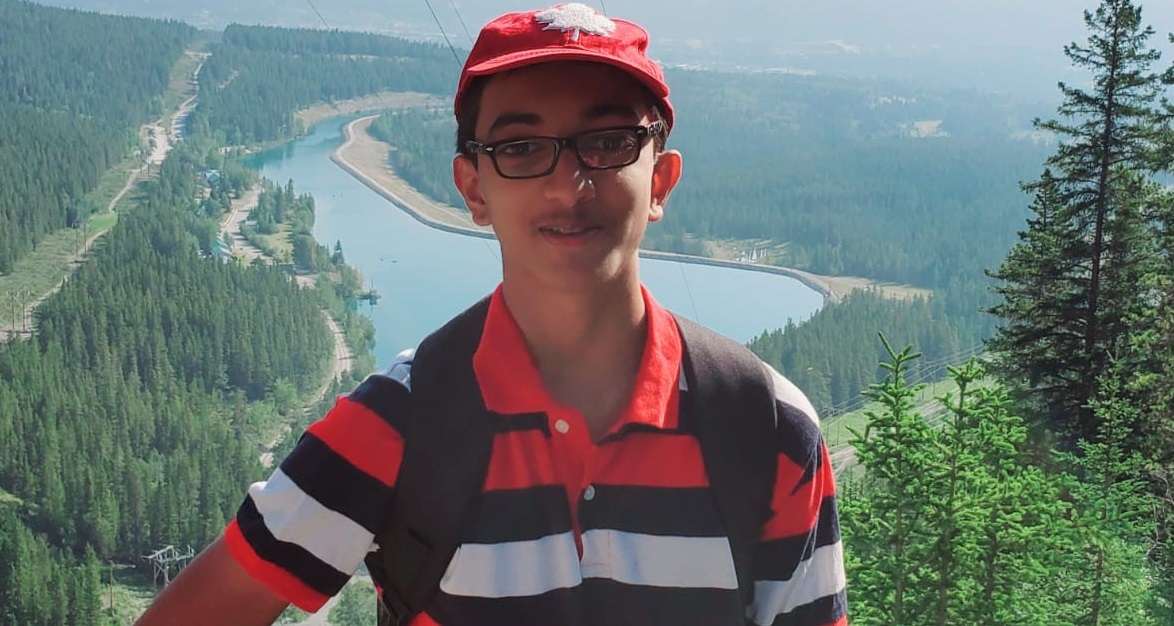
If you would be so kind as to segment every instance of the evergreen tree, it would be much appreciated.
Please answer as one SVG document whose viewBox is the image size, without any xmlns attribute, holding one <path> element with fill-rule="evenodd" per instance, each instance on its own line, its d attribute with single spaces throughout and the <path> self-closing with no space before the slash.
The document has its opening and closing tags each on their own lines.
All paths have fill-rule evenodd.
<svg viewBox="0 0 1174 626">
<path fill-rule="evenodd" d="M 376 623 L 377 617 L 376 595 L 372 585 L 362 580 L 354 580 L 342 590 L 338 604 L 330 612 L 328 621 L 337 626 L 368 626 Z"/>
<path fill-rule="evenodd" d="M 1070 492 L 1074 505 L 1074 520 L 1078 541 L 1070 554 L 1064 577 L 1065 595 L 1071 602 L 1071 624 L 1095 626 L 1154 624 L 1161 623 L 1149 605 L 1154 595 L 1154 573 L 1146 557 L 1153 547 L 1154 535 L 1152 512 L 1154 508 L 1153 496 L 1148 493 L 1145 477 L 1145 459 L 1133 449 L 1132 433 L 1140 412 L 1124 400 L 1118 381 L 1112 376 L 1105 376 L 1102 388 L 1090 404 L 1098 419 L 1099 431 L 1096 441 L 1080 441 L 1078 453 L 1063 455 L 1075 472 L 1077 481 L 1072 484 Z"/>
<path fill-rule="evenodd" d="M 1097 430 L 1089 399 L 1113 352 L 1120 347 L 1128 329 L 1127 316 L 1138 307 L 1134 286 L 1154 259 L 1153 238 L 1148 231 L 1153 188 L 1141 174 L 1155 168 L 1157 109 L 1162 77 L 1150 70 L 1160 55 L 1146 45 L 1154 30 L 1142 24 L 1141 11 L 1131 0 L 1104 0 L 1094 12 L 1084 12 L 1090 35 L 1086 45 L 1069 44 L 1064 51 L 1075 65 L 1090 71 L 1094 82 L 1090 91 L 1060 83 L 1064 99 L 1058 111 L 1062 119 L 1036 123 L 1038 128 L 1057 134 L 1061 141 L 1056 153 L 1047 159 L 1045 175 L 1025 188 L 1035 194 L 1034 217 L 999 270 L 990 274 L 1001 282 L 996 288 L 1003 301 L 991 310 L 1003 323 L 989 345 L 999 356 L 999 366 L 1008 381 L 1022 381 L 1045 424 L 1065 434 L 1070 441 L 1095 438 Z"/>
<path fill-rule="evenodd" d="M 913 403 L 916 387 L 907 384 L 908 362 L 916 356 L 908 349 L 896 354 L 885 343 L 892 360 L 883 366 L 889 373 L 884 382 L 873 386 L 869 395 L 883 407 L 869 415 L 867 430 L 856 433 L 852 443 L 866 474 L 845 487 L 841 512 L 853 597 L 853 623 L 864 625 L 943 626 L 952 624 L 1015 625 L 1067 625 L 1061 594 L 1053 580 L 1064 579 L 1062 555 L 1074 553 L 1068 505 L 1060 499 L 1059 483 L 1037 467 L 1022 463 L 1027 433 L 1021 417 L 1011 410 L 1010 394 L 1002 385 L 989 385 L 982 365 L 973 360 L 949 371 L 959 390 L 954 395 L 938 397 L 939 410 L 919 410 Z"/>
</svg>

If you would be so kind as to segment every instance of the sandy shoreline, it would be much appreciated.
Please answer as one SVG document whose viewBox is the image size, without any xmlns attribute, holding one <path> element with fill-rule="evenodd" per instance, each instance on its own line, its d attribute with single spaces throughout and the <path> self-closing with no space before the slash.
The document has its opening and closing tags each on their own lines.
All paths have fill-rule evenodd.
<svg viewBox="0 0 1174 626">
<path fill-rule="evenodd" d="M 437 202 L 425 196 L 393 172 L 387 162 L 390 146 L 370 136 L 367 130 L 377 115 L 355 119 L 344 127 L 345 142 L 331 154 L 331 160 L 365 185 L 419 221 L 429 226 L 450 232 L 484 238 L 494 238 L 491 228 L 474 225 L 466 211 Z M 822 277 L 796 269 L 746 263 L 641 249 L 641 256 L 647 258 L 733 268 L 782 275 L 796 279 L 823 296 L 825 303 L 841 300 L 845 295 Z"/>
</svg>

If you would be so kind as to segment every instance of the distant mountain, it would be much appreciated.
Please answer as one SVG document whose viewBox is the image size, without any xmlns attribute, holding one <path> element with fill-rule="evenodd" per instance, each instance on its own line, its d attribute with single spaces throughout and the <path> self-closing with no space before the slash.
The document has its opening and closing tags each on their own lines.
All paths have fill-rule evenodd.
<svg viewBox="0 0 1174 626">
<path fill-rule="evenodd" d="M 1092 0 L 983 0 L 975 3 L 958 0 L 829 0 L 821 3 L 795 0 L 587 0 L 591 4 L 647 25 L 653 34 L 653 50 L 665 63 L 701 65 L 712 68 L 773 68 L 901 79 L 934 86 L 966 87 L 1014 93 L 1030 98 L 1054 98 L 1056 80 L 1072 79 L 1061 51 L 1064 44 L 1085 37 L 1080 10 L 1097 4 Z M 442 41 L 439 22 L 453 45 L 466 49 L 480 24 L 505 11 L 535 8 L 547 2 L 527 0 L 430 0 L 436 21 L 424 0 L 249 0 L 50 0 L 46 3 L 100 11 L 180 19 L 202 28 L 220 29 L 231 22 L 372 31 Z M 1142 2 L 1145 19 L 1159 31 L 1153 43 L 1166 51 L 1167 64 L 1174 56 L 1174 46 L 1168 43 L 1167 34 L 1174 30 L 1174 2 L 1153 0 Z"/>
</svg>

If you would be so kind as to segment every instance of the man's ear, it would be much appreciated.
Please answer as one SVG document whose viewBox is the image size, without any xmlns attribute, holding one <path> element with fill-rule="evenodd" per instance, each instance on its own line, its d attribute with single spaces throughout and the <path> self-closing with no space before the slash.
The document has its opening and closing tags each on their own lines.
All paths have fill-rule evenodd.
<svg viewBox="0 0 1174 626">
<path fill-rule="evenodd" d="M 486 208 L 486 203 L 481 193 L 479 179 L 479 172 L 474 160 L 477 156 L 463 155 L 456 155 L 453 160 L 453 177 L 454 185 L 462 196 L 470 212 L 471 217 L 474 223 L 481 226 L 487 226 L 491 224 L 490 217 Z"/>
<path fill-rule="evenodd" d="M 680 152 L 675 150 L 668 150 L 657 155 L 653 170 L 649 222 L 659 221 L 664 216 L 664 208 L 672 191 L 679 180 L 682 172 L 682 158 Z"/>
</svg>

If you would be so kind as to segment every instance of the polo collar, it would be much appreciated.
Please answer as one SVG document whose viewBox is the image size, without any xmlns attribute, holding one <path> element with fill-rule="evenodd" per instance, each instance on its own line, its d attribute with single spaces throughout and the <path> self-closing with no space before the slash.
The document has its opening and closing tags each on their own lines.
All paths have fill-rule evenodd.
<svg viewBox="0 0 1174 626">
<path fill-rule="evenodd" d="M 559 412 L 567 410 L 555 402 L 544 386 L 534 360 L 527 347 L 522 333 L 504 300 L 501 285 L 492 294 L 481 341 L 473 357 L 474 371 L 488 410 L 504 415 Z M 678 425 L 678 400 L 682 353 L 682 343 L 674 317 L 656 302 L 642 284 L 641 289 L 648 319 L 646 340 L 634 389 L 623 413 L 613 426 L 611 432 L 632 424 L 664 429 L 676 429 Z"/>
</svg>

